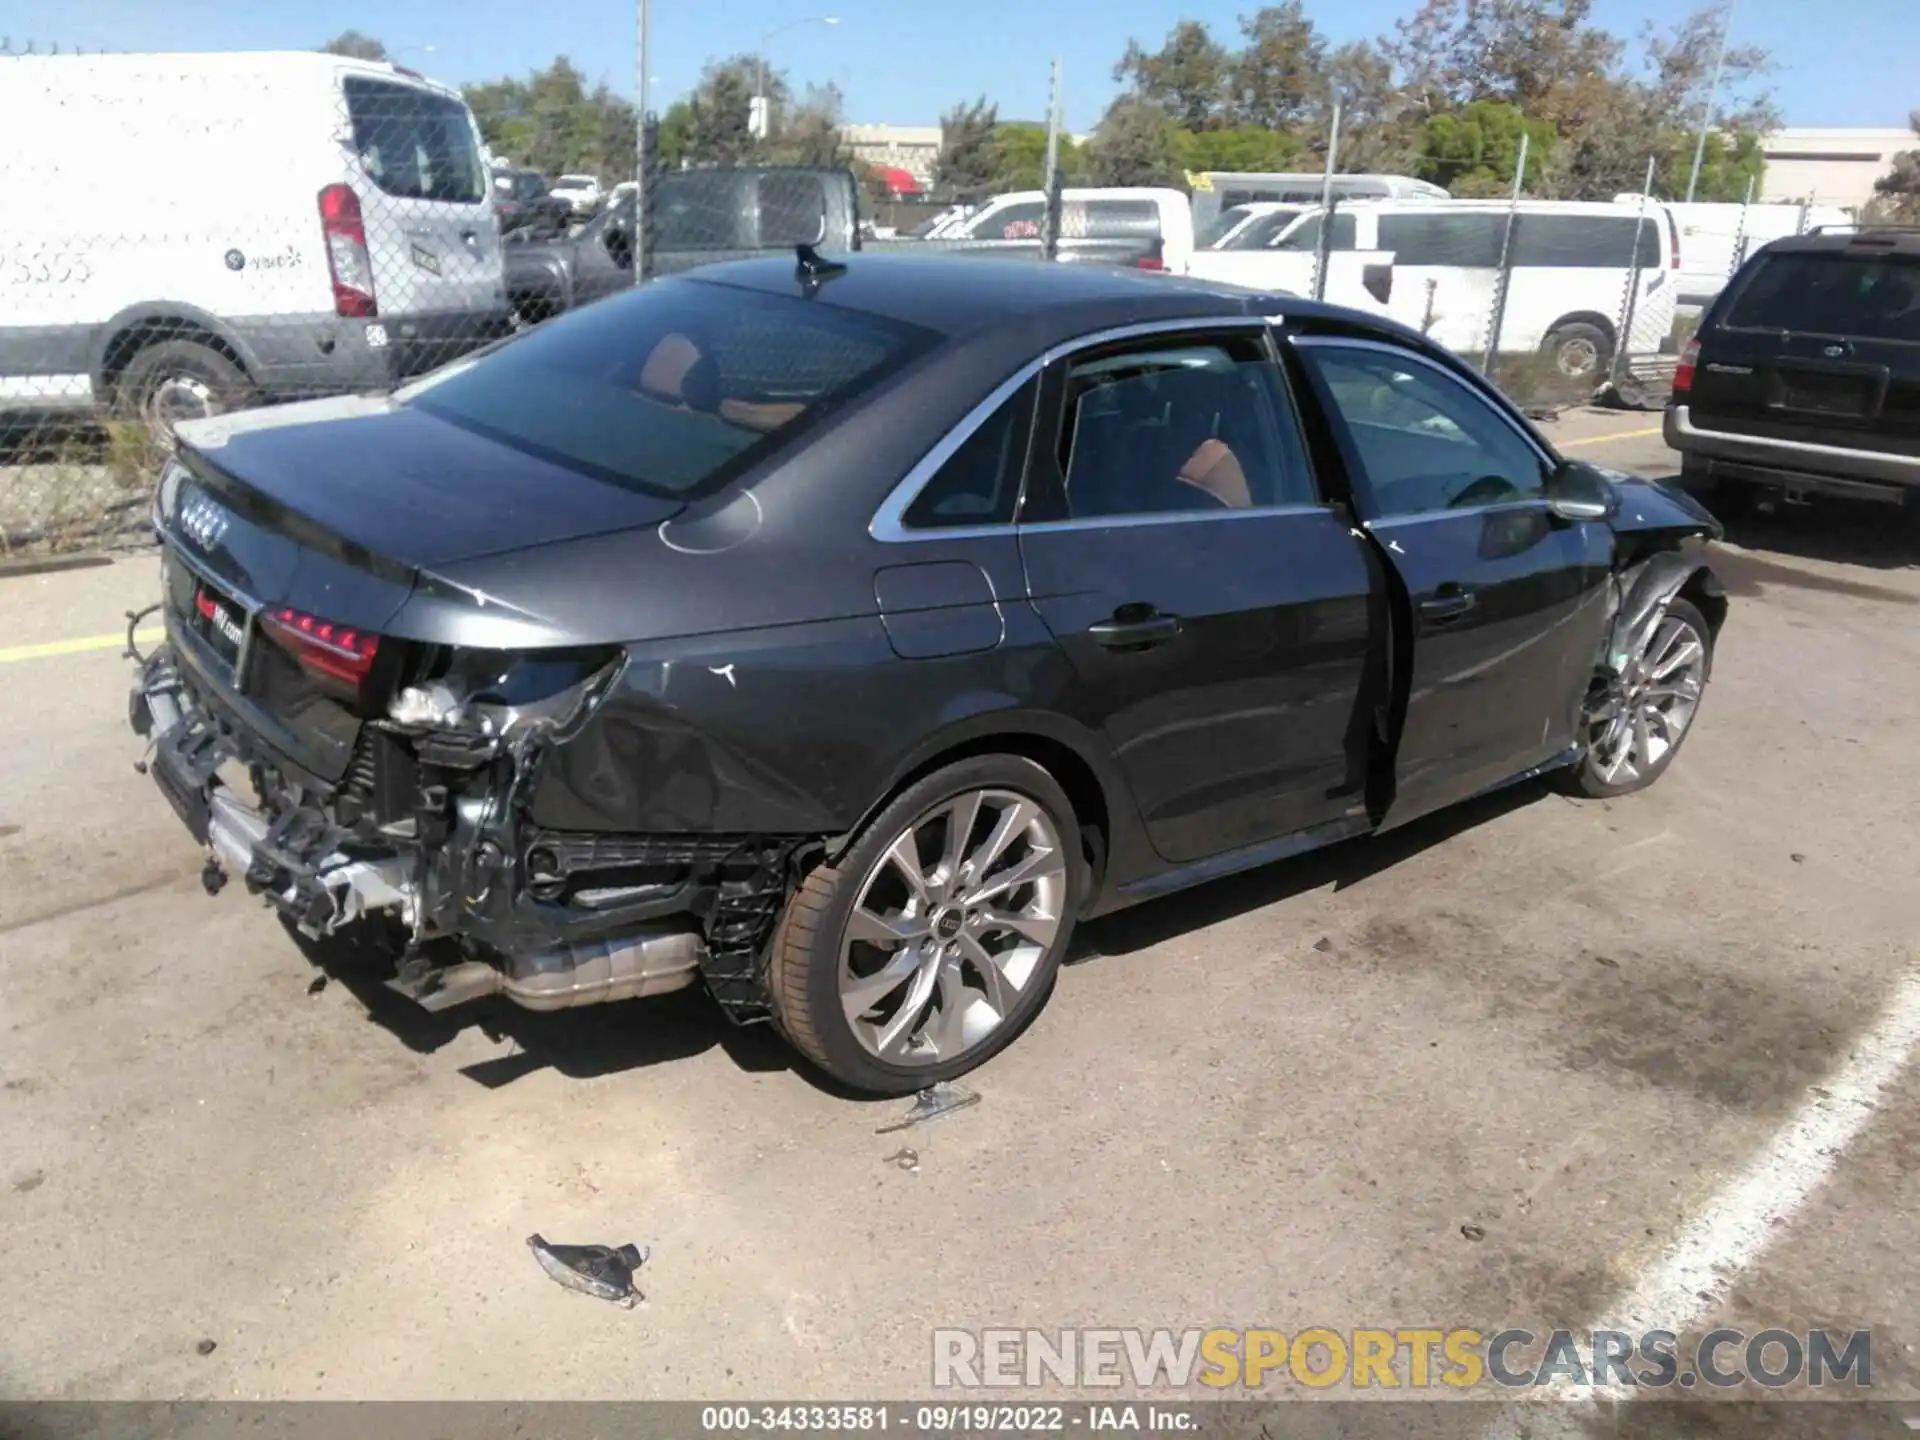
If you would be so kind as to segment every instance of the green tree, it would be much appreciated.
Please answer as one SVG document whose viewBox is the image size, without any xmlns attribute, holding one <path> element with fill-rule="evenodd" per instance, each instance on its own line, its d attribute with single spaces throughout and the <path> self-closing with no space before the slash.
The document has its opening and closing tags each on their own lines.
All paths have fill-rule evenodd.
<svg viewBox="0 0 1920 1440">
<path fill-rule="evenodd" d="M 1341 45 L 1325 59 L 1326 89 L 1307 136 L 1311 153 L 1324 165 L 1324 146 L 1330 123 L 1332 99 L 1338 97 L 1341 107 L 1341 125 L 1337 164 L 1345 172 L 1405 174 L 1413 168 L 1421 122 L 1427 112 L 1397 84 L 1393 63 L 1378 45 L 1364 40 Z"/>
<path fill-rule="evenodd" d="M 1029 122 L 1005 122 L 997 126 L 994 137 L 998 160 L 995 188 L 1006 191 L 1040 189 L 1045 184 L 1047 126 Z M 1071 137 L 1063 133 L 1059 138 L 1057 154 L 1064 185 L 1081 184 L 1087 172 L 1087 158 L 1082 147 L 1076 145 Z"/>
<path fill-rule="evenodd" d="M 777 134 L 791 95 L 784 75 L 776 70 L 763 75 L 759 57 L 744 54 L 708 64 L 688 104 L 687 155 L 693 163 L 703 165 L 734 165 L 753 162 L 761 147 L 750 131 L 750 102 L 765 81 L 770 113 L 770 128 Z"/>
<path fill-rule="evenodd" d="M 1475 100 L 1458 111 L 1437 115 L 1427 121 L 1419 140 L 1416 174 L 1463 196 L 1486 196 L 1509 192 L 1514 179 L 1522 135 L 1529 139 L 1529 177 L 1537 177 L 1549 163 L 1556 138 L 1551 125 L 1527 119 L 1516 105 L 1503 101 Z"/>
<path fill-rule="evenodd" d="M 1225 122 L 1233 90 L 1234 58 L 1212 36 L 1205 24 L 1185 19 L 1177 24 L 1158 51 L 1149 53 L 1136 41 L 1131 41 L 1113 73 L 1114 80 L 1126 82 L 1133 97 L 1158 108 L 1175 123 L 1193 131 L 1213 127 Z"/>
<path fill-rule="evenodd" d="M 683 163 L 691 161 L 692 107 L 686 100 L 676 100 L 659 118 L 657 144 L 659 152 L 657 159 L 661 169 L 679 169 Z"/>
<path fill-rule="evenodd" d="M 584 75 L 563 55 L 549 66 L 522 79 L 510 77 L 467 87 L 464 93 L 490 150 L 546 174 L 589 173 L 608 179 L 629 177 L 635 168 L 637 116 L 633 105 L 602 83 L 589 90 Z"/>
<path fill-rule="evenodd" d="M 1181 130 L 1177 141 L 1180 161 L 1184 171 L 1269 172 L 1290 170 L 1298 166 L 1303 150 L 1300 140 L 1290 132 L 1253 126 L 1195 132 Z"/>
<path fill-rule="evenodd" d="M 1124 95 L 1115 100 L 1100 121 L 1088 143 L 1088 167 L 1091 183 L 1104 186 L 1149 186 L 1182 185 L 1184 178 L 1181 149 L 1182 131 L 1161 106 L 1138 95 Z"/>
<path fill-rule="evenodd" d="M 383 42 L 353 29 L 347 29 L 319 48 L 324 53 L 374 62 L 386 62 L 390 57 Z"/>
<path fill-rule="evenodd" d="M 837 86 L 830 83 L 823 87 L 808 86 L 803 98 L 788 111 L 777 116 L 778 126 L 771 140 L 764 148 L 764 158 L 772 163 L 824 167 L 840 166 L 847 163 L 843 140 L 843 97 Z"/>
<path fill-rule="evenodd" d="M 1235 124 L 1279 130 L 1294 126 L 1311 116 L 1326 88 L 1327 45 L 1305 13 L 1301 0 L 1286 0 L 1241 18 L 1240 27 L 1244 43 L 1231 68 L 1232 101 L 1230 109 Z"/>
<path fill-rule="evenodd" d="M 1920 147 L 1912 151 L 1902 152 L 1895 157 L 1891 172 L 1876 182 L 1876 198 L 1870 208 L 1871 218 L 1896 223 L 1920 223 Z M 1910 115 L 1910 123 L 1916 134 L 1920 137 L 1920 110 Z"/>
<path fill-rule="evenodd" d="M 987 195 L 999 188 L 1001 162 L 996 136 L 998 122 L 997 107 L 982 97 L 971 103 L 958 105 L 941 117 L 942 145 L 934 167 L 935 183 L 940 189 L 957 198 L 972 198 Z"/>
</svg>

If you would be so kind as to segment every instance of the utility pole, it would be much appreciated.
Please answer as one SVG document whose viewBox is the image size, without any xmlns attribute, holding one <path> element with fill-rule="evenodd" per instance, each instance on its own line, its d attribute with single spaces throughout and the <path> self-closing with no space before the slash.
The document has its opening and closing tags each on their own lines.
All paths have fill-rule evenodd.
<svg viewBox="0 0 1920 1440">
<path fill-rule="evenodd" d="M 1704 151 L 1716 104 L 1737 0 L 1728 0 L 1718 40 L 1711 80 L 1699 131 L 1686 197 L 1686 203 L 1693 203 L 1704 158 Z"/>
<path fill-rule="evenodd" d="M 1316 301 L 1325 300 L 1327 271 L 1330 262 L 1333 221 L 1333 178 L 1335 173 L 1342 109 L 1341 100 L 1337 96 L 1333 99 L 1321 202 L 1319 238 L 1316 249 L 1313 296 Z"/>
<path fill-rule="evenodd" d="M 1062 61 L 1057 58 L 1052 62 L 1046 151 L 1044 172 L 1045 208 L 1043 214 L 1042 253 L 1044 260 L 1051 261 L 1057 258 L 1061 217 L 1061 192 L 1059 168 L 1059 139 L 1061 124 L 1061 99 Z"/>
<path fill-rule="evenodd" d="M 637 0 L 637 75 L 635 195 L 634 224 L 631 250 L 633 257 L 633 282 L 636 286 L 644 283 L 649 266 L 648 182 L 650 173 L 649 141 L 650 79 L 650 0 Z"/>
</svg>

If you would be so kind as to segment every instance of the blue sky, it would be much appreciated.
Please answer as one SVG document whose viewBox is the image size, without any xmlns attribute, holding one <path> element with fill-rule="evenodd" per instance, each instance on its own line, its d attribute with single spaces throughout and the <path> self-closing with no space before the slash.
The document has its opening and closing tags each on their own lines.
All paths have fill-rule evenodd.
<svg viewBox="0 0 1920 1440">
<path fill-rule="evenodd" d="M 705 60 L 755 47 L 762 34 L 795 19 L 833 13 L 839 25 L 800 24 L 769 45 L 773 61 L 796 83 L 833 81 L 845 92 L 852 121 L 933 124 L 943 108 L 982 92 L 998 100 L 1006 119 L 1044 115 L 1049 59 L 1064 61 L 1068 124 L 1089 129 L 1114 91 L 1110 70 L 1132 36 L 1153 46 L 1182 15 L 1207 21 L 1224 37 L 1258 0 L 1001 0 L 727 0 L 653 0 L 653 72 L 659 105 L 693 85 Z M 636 74 L 634 0 L 385 0 L 329 0 L 303 5 L 270 0 L 0 0 L 0 35 L 13 41 L 119 50 L 308 48 L 351 26 L 384 39 L 405 62 L 445 80 L 463 82 L 525 71 L 563 52 L 589 73 L 630 94 Z M 1773 81 L 1790 124 L 1894 127 L 1920 104 L 1920 71 L 1909 0 L 1738 0 L 1735 41 L 1765 43 L 1781 66 Z M 1416 0 L 1309 0 L 1308 11 L 1335 40 L 1378 34 Z M 1596 19 L 1617 33 L 1632 35 L 1645 19 L 1663 20 L 1684 10 L 1655 0 L 1597 0 Z"/>
</svg>

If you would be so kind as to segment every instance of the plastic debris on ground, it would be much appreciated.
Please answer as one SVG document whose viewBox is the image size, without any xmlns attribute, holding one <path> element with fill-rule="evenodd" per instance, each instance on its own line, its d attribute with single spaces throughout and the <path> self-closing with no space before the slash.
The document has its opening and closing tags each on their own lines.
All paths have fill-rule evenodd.
<svg viewBox="0 0 1920 1440">
<path fill-rule="evenodd" d="M 878 1128 L 876 1134 L 893 1133 L 940 1118 L 979 1103 L 981 1095 L 953 1082 L 941 1082 L 918 1092 L 909 1113 L 898 1122 Z"/>
<path fill-rule="evenodd" d="M 918 1173 L 920 1166 L 918 1152 L 910 1148 L 904 1148 L 884 1158 L 883 1162 L 910 1173 Z"/>
<path fill-rule="evenodd" d="M 644 1297 L 634 1286 L 634 1274 L 649 1256 L 648 1248 L 629 1244 L 620 1246 L 551 1244 L 537 1233 L 528 1237 L 526 1243 L 545 1272 L 563 1287 L 631 1309 Z"/>
</svg>

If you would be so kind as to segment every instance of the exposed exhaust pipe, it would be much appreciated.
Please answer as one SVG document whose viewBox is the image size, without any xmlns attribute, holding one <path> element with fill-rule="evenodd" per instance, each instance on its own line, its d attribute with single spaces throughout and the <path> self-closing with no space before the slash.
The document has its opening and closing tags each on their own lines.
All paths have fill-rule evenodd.
<svg viewBox="0 0 1920 1440">
<path fill-rule="evenodd" d="M 413 996 L 424 1009 L 437 1012 L 487 995 L 502 994 L 529 1011 L 552 1011 L 664 994 L 691 986 L 698 977 L 705 950 L 701 936 L 693 931 L 668 931 L 597 941 L 578 942 L 531 954 L 505 957 L 503 968 L 475 959 L 436 972 L 432 989 Z"/>
</svg>

